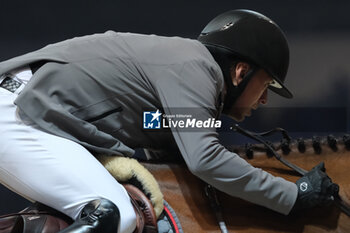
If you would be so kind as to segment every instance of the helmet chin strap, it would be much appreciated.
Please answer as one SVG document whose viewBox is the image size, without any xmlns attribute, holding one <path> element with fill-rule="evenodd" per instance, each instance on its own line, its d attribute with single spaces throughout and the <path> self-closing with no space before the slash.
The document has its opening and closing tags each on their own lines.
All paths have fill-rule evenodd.
<svg viewBox="0 0 350 233">
<path fill-rule="evenodd" d="M 222 112 L 228 115 L 231 108 L 238 98 L 243 92 L 251 78 L 252 78 L 257 70 L 257 66 L 252 62 L 246 59 L 242 58 L 237 54 L 225 48 L 220 47 L 208 44 L 205 44 L 206 48 L 209 50 L 213 57 L 220 67 L 223 74 L 225 83 L 227 87 L 227 91 Z M 231 75 L 231 70 L 232 64 L 234 60 L 239 61 L 243 61 L 247 62 L 250 66 L 249 70 L 243 78 L 243 80 L 236 86 L 233 85 Z"/>
<path fill-rule="evenodd" d="M 224 101 L 223 112 L 224 114 L 229 112 L 232 107 L 235 103 L 240 95 L 242 94 L 246 87 L 249 82 L 256 72 L 258 68 L 253 65 L 251 65 L 251 68 L 246 74 L 243 78 L 243 80 L 236 86 L 233 85 L 232 81 L 230 82 L 228 81 L 226 82 L 227 86 L 227 93 Z M 224 74 L 227 75 L 229 74 Z"/>
</svg>

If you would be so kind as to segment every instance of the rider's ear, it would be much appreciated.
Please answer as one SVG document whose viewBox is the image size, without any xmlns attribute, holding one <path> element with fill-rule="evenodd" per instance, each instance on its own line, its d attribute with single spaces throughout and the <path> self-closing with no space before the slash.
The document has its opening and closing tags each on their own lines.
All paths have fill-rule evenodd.
<svg viewBox="0 0 350 233">
<path fill-rule="evenodd" d="M 231 69 L 231 74 L 233 85 L 236 86 L 241 82 L 248 71 L 249 69 L 249 64 L 245 62 L 239 62 L 235 65 L 234 69 Z"/>
</svg>

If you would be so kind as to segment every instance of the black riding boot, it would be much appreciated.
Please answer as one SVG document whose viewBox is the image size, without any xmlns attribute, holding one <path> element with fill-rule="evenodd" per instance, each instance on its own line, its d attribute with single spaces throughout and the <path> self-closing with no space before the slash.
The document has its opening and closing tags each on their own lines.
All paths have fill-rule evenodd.
<svg viewBox="0 0 350 233">
<path fill-rule="evenodd" d="M 120 216 L 119 210 L 117 206 L 109 200 L 105 199 L 97 199 L 90 202 L 85 206 L 81 212 L 79 217 L 73 224 L 58 233 L 117 233 L 119 224 Z"/>
</svg>

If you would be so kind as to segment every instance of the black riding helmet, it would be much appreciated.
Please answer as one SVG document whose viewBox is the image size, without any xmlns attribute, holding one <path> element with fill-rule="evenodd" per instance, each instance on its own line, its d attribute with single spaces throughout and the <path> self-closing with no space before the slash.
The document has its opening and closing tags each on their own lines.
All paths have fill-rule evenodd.
<svg viewBox="0 0 350 233">
<path fill-rule="evenodd" d="M 242 92 L 256 69 L 261 68 L 273 77 L 274 81 L 270 84 L 269 89 L 282 96 L 288 98 L 293 98 L 292 93 L 283 85 L 287 73 L 289 62 L 289 52 L 288 43 L 284 34 L 277 24 L 262 14 L 248 10 L 231 10 L 216 17 L 208 23 L 197 39 L 206 46 L 213 56 L 221 68 L 224 75 L 226 84 L 228 88 L 228 95 L 232 104 Z M 249 77 L 245 77 L 238 87 L 233 86 L 231 79 L 230 70 L 234 58 L 247 62 L 252 65 L 253 69 L 250 73 Z"/>
</svg>

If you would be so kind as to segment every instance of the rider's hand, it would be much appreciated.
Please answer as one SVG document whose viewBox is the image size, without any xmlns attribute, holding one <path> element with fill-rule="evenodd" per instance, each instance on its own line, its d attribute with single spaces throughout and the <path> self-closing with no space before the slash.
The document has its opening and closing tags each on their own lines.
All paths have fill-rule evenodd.
<svg viewBox="0 0 350 233">
<path fill-rule="evenodd" d="M 326 175 L 325 170 L 324 163 L 322 162 L 316 166 L 302 177 L 295 182 L 298 188 L 298 196 L 295 204 L 292 209 L 292 213 L 296 210 L 304 209 L 319 206 L 326 206 L 330 204 L 334 200 L 334 196 L 338 195 L 339 187 L 337 184 L 333 183 L 331 179 Z"/>
</svg>

